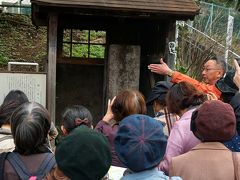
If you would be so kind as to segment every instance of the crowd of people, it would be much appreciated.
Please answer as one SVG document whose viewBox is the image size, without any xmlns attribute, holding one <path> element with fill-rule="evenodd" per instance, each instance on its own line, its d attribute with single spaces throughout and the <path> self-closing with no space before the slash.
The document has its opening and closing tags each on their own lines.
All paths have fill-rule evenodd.
<svg viewBox="0 0 240 180">
<path fill-rule="evenodd" d="M 153 72 L 171 77 L 171 82 L 161 81 L 156 83 L 146 100 L 142 93 L 138 90 L 128 89 L 121 91 L 113 98 L 109 100 L 107 110 L 104 116 L 94 128 L 93 123 L 93 117 L 90 110 L 82 105 L 74 105 L 66 107 L 62 113 L 60 124 L 62 138 L 54 150 L 52 150 L 51 141 L 56 138 L 59 133 L 51 120 L 49 112 L 41 105 L 35 102 L 30 102 L 24 92 L 17 90 L 12 90 L 5 98 L 0 108 L 0 179 L 9 180 L 111 180 L 109 175 L 111 167 L 125 168 L 120 178 L 124 180 L 165 180 L 169 179 L 176 180 L 237 180 L 240 176 L 240 121 L 240 69 L 238 62 L 234 59 L 234 70 L 226 72 L 226 64 L 214 56 L 204 64 L 202 74 L 204 82 L 200 82 L 176 71 L 171 70 L 161 58 L 160 64 L 150 64 L 148 68 Z M 152 106 L 155 116 L 151 118 L 147 113 L 147 106 Z"/>
</svg>

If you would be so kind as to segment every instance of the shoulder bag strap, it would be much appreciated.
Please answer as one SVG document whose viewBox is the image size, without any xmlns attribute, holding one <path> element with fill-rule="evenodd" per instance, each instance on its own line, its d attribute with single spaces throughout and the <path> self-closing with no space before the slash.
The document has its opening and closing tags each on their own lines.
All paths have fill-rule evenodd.
<svg viewBox="0 0 240 180">
<path fill-rule="evenodd" d="M 237 153 L 236 152 L 232 152 L 232 156 L 234 168 L 234 172 L 235 180 L 240 180 L 238 169 L 238 160 Z"/>
<path fill-rule="evenodd" d="M 171 120 L 171 115 L 167 110 L 168 114 L 167 112 L 168 116 L 168 117 L 170 125 L 170 130 L 171 132 L 171 130 L 173 126 L 172 119 Z M 170 133 L 170 132 L 169 132 L 169 133 Z"/>
<path fill-rule="evenodd" d="M 8 154 L 10 153 L 8 152 L 4 152 L 0 154 L 0 179 L 4 180 L 2 179 L 4 179 L 4 171 L 5 159 L 6 159 Z"/>
<path fill-rule="evenodd" d="M 25 180 L 29 178 L 30 176 L 30 175 L 27 169 L 22 161 L 19 156 L 18 153 L 12 152 L 7 156 L 7 159 L 15 170 L 20 178 Z"/>
<path fill-rule="evenodd" d="M 37 175 L 38 179 L 41 179 L 55 166 L 56 162 L 55 157 L 53 153 L 48 153 L 40 166 L 37 171 Z"/>
<path fill-rule="evenodd" d="M 171 120 L 169 114 L 166 108 L 163 108 L 165 116 L 167 126 L 168 130 L 168 134 L 170 135 L 171 127 L 172 129 Z"/>
</svg>

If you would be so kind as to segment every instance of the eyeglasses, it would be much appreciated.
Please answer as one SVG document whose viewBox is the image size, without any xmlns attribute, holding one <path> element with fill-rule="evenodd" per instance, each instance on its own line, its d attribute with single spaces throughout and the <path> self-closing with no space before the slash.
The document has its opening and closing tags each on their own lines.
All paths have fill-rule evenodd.
<svg viewBox="0 0 240 180">
<path fill-rule="evenodd" d="M 214 70 L 219 70 L 221 69 L 213 68 L 208 68 L 202 67 L 201 70 L 204 71 L 209 72 L 207 71 Z"/>
</svg>

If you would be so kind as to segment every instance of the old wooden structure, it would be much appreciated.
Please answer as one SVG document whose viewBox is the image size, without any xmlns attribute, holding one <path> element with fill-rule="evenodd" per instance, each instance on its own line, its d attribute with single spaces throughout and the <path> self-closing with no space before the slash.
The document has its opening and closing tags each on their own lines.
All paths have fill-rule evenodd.
<svg viewBox="0 0 240 180">
<path fill-rule="evenodd" d="M 160 56 L 164 56 L 168 61 L 169 65 L 173 66 L 173 55 L 169 51 L 169 42 L 175 41 L 175 32 L 176 20 L 184 20 L 193 19 L 195 15 L 200 11 L 194 0 L 97 0 L 31 0 L 32 6 L 32 19 L 35 26 L 48 26 L 48 64 L 47 97 L 47 106 L 54 120 L 56 113 L 58 119 L 60 113 L 66 105 L 75 104 L 81 104 L 87 106 L 93 114 L 95 118 L 95 123 L 100 119 L 103 114 L 107 99 L 111 98 L 121 90 L 127 88 L 132 88 L 139 89 L 145 96 L 148 93 L 152 83 L 157 76 L 152 78 L 146 66 L 152 62 L 158 62 Z M 99 34 L 99 32 L 105 36 L 99 41 L 91 40 L 92 34 Z M 93 56 L 90 51 L 95 49 L 100 49 L 102 54 L 98 56 Z M 82 49 L 82 52 L 76 53 Z"/>
</svg>

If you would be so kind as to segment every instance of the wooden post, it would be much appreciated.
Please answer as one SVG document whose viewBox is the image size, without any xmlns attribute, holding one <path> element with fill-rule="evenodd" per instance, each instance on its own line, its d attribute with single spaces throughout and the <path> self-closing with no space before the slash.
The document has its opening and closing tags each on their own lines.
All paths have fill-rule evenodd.
<svg viewBox="0 0 240 180">
<path fill-rule="evenodd" d="M 175 42 L 176 25 L 176 21 L 174 20 L 173 20 L 168 23 L 168 30 L 166 39 L 165 54 L 165 58 L 166 56 L 168 66 L 172 69 L 175 69 L 175 58 L 176 54 L 170 52 L 169 49 L 169 42 Z M 169 77 L 166 78 L 169 80 Z"/>
<path fill-rule="evenodd" d="M 47 83 L 47 108 L 51 116 L 51 118 L 55 125 L 55 120 L 56 100 L 56 72 L 57 52 L 57 36 L 58 22 L 58 18 L 57 14 L 53 13 L 54 14 L 49 14 L 48 33 L 48 64 Z"/>
</svg>

